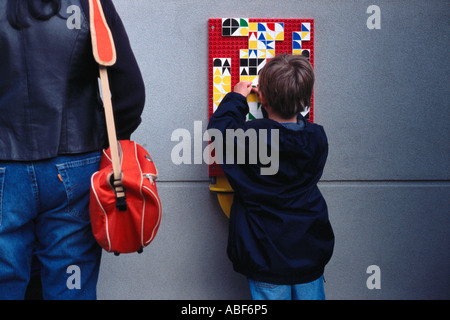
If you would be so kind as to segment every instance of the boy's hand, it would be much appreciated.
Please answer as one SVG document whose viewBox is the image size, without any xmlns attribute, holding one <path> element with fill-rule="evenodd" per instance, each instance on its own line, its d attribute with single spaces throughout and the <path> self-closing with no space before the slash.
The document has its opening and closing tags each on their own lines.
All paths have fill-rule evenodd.
<svg viewBox="0 0 450 320">
<path fill-rule="evenodd" d="M 234 92 L 239 93 L 245 97 L 249 97 L 248 96 L 252 91 L 252 82 L 248 81 L 242 81 L 238 83 L 237 83 L 234 88 Z"/>
</svg>

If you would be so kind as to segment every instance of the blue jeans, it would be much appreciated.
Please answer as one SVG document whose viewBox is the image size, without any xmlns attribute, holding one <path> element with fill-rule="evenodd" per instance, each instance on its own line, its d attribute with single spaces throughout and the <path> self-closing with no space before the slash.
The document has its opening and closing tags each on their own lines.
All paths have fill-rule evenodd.
<svg viewBox="0 0 450 320">
<path fill-rule="evenodd" d="M 28 162 L 8 162 L 0 161 L 0 299 L 23 299 L 30 277 L 33 252 L 38 259 L 41 267 L 42 293 L 44 299 L 96 299 L 96 290 L 101 254 L 101 249 L 93 236 L 90 223 L 89 212 L 90 177 L 99 168 L 100 152 L 81 155 L 63 156 L 47 160 Z"/>
<path fill-rule="evenodd" d="M 278 285 L 255 281 L 250 279 L 248 279 L 250 289 L 253 300 L 325 300 L 325 295 L 323 281 L 323 276 L 314 281 L 308 283 L 291 285 Z"/>
</svg>

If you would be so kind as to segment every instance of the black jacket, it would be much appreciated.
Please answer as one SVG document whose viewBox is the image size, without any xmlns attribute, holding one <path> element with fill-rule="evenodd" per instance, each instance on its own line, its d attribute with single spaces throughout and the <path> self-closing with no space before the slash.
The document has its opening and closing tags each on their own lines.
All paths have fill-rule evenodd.
<svg viewBox="0 0 450 320">
<path fill-rule="evenodd" d="M 28 161 L 50 158 L 63 154 L 74 154 L 100 150 L 108 144 L 102 103 L 98 89 L 98 66 L 93 58 L 89 27 L 88 11 L 88 0 L 64 0 L 59 14 L 46 21 L 28 19 L 30 27 L 19 30 L 14 29 L 8 22 L 6 15 L 6 1 L 0 1 L 0 160 L 21 160 Z M 142 77 L 129 43 L 124 27 L 111 0 L 102 1 L 106 19 L 111 29 L 117 52 L 117 64 L 108 68 L 118 139 L 129 139 L 132 132 L 138 127 L 145 100 L 145 89 Z M 74 12 L 66 9 L 71 5 L 77 5 L 81 10 L 81 28 L 68 29 L 67 20 Z"/>
<path fill-rule="evenodd" d="M 327 205 L 317 185 L 322 174 L 328 153 L 328 142 L 323 127 L 308 122 L 299 115 L 299 121 L 303 121 L 305 125 L 302 130 L 294 131 L 275 121 L 268 119 L 259 119 L 246 122 L 245 117 L 248 112 L 247 100 L 241 95 L 234 92 L 227 94 L 211 118 L 208 127 L 218 129 L 225 135 L 227 129 L 241 129 L 245 131 L 254 130 L 259 144 L 263 136 L 259 133 L 267 131 L 267 149 L 279 153 L 279 165 L 275 175 L 261 174 L 261 168 L 266 166 L 259 161 L 254 165 L 249 161 L 242 165 L 233 161 L 220 165 L 235 192 L 234 201 L 231 208 L 228 253 L 235 270 L 254 280 L 277 284 L 294 284 L 310 282 L 321 276 L 332 254 L 334 246 L 334 235 L 328 217 Z M 278 148 L 269 133 L 274 130 L 279 130 Z M 250 142 L 245 145 L 248 157 Z M 226 145 L 224 153 L 231 150 Z"/>
</svg>

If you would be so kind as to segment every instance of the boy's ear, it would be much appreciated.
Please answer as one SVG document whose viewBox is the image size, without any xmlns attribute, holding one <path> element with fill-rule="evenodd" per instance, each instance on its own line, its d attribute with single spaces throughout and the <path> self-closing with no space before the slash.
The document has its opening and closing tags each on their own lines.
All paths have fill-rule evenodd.
<svg viewBox="0 0 450 320">
<path fill-rule="evenodd" d="M 265 107 L 267 105 L 267 101 L 264 95 L 261 91 L 258 91 L 259 99 L 260 101 L 262 106 Z"/>
</svg>

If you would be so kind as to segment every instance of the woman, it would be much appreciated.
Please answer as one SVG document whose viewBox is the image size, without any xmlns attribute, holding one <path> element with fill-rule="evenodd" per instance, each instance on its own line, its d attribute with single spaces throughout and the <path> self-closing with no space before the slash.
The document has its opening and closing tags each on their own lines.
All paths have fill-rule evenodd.
<svg viewBox="0 0 450 320">
<path fill-rule="evenodd" d="M 0 0 L 0 299 L 23 299 L 30 277 L 33 252 L 41 265 L 42 293 L 44 299 L 95 299 L 101 251 L 92 234 L 89 218 L 90 177 L 98 168 L 101 152 L 108 144 L 102 104 L 98 91 L 98 66 L 93 58 L 88 19 L 88 0 Z M 130 46 L 124 27 L 111 1 L 101 1 L 116 45 L 117 63 L 108 69 L 118 139 L 128 139 L 140 123 L 145 99 L 145 90 L 141 74 Z M 78 12 L 80 23 L 77 27 L 69 27 L 68 18 Z M 80 9 L 73 11 L 74 6 Z"/>
</svg>

